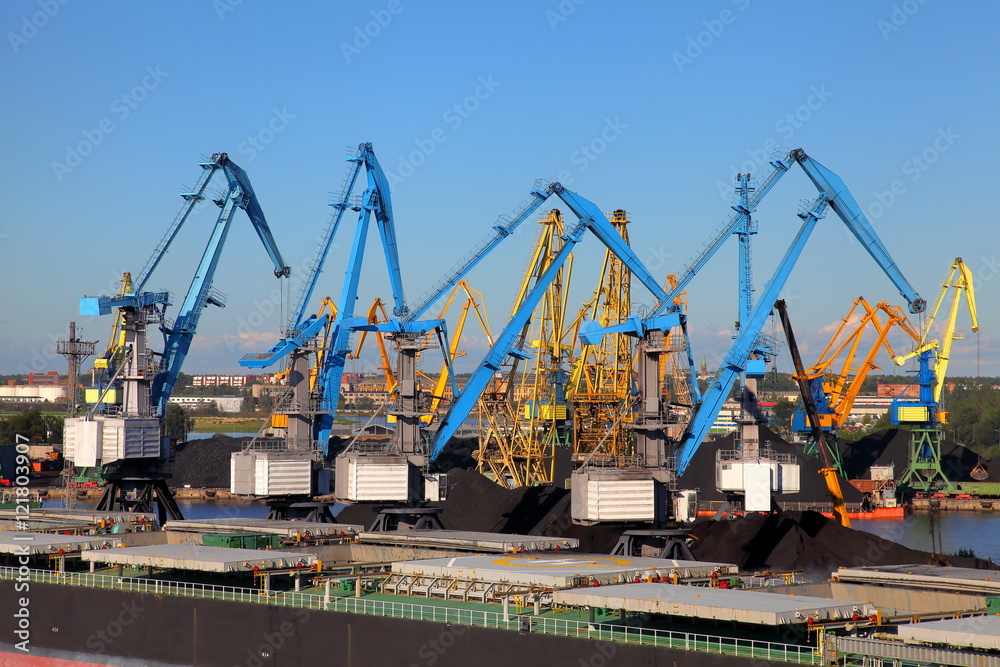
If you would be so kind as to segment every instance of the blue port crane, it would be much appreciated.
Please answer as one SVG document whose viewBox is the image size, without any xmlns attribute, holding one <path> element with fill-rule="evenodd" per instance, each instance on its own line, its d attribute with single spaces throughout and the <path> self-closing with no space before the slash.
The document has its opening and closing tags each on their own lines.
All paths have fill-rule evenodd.
<svg viewBox="0 0 1000 667">
<path fill-rule="evenodd" d="M 66 419 L 64 434 L 65 456 L 70 463 L 82 467 L 104 466 L 107 485 L 96 509 L 103 511 L 157 511 L 162 523 L 167 515 L 175 519 L 183 518 L 159 467 L 168 454 L 163 442 L 161 425 L 169 399 L 206 305 L 224 306 L 224 299 L 211 287 L 224 244 L 237 209 L 244 209 L 271 259 L 276 277 L 288 277 L 290 270 L 283 261 L 246 173 L 223 152 L 200 164 L 202 172 L 194 189 L 182 194 L 183 205 L 134 282 L 127 273 L 117 296 L 83 297 L 80 301 L 81 315 L 117 315 L 116 326 L 103 362 L 110 376 L 100 398 L 83 418 Z M 221 210 L 174 322 L 168 323 L 164 315 L 170 302 L 169 292 L 150 292 L 143 289 L 197 203 L 203 200 L 205 191 L 213 176 L 220 171 L 226 175 L 228 191 L 215 202 Z M 157 354 L 147 344 L 149 326 L 158 327 L 164 337 L 164 350 Z M 121 386 L 121 399 L 106 400 L 110 388 Z"/>
<path fill-rule="evenodd" d="M 238 361 L 242 367 L 264 368 L 312 342 L 322 333 L 323 356 L 316 383 L 317 405 L 312 438 L 323 453 L 328 454 L 330 429 L 334 421 L 341 380 L 350 350 L 349 343 L 352 332 L 377 331 L 395 336 L 412 338 L 436 330 L 447 340 L 446 326 L 442 320 L 420 320 L 438 300 L 448 293 L 477 265 L 507 238 L 561 186 L 554 184 L 536 183 L 527 200 L 517 207 L 513 214 L 500 216 L 489 233 L 410 306 L 406 304 L 403 290 L 388 179 L 380 166 L 370 143 L 362 143 L 353 157 L 341 197 L 333 205 L 335 210 L 318 249 L 289 324 L 287 334 L 266 352 L 246 355 Z M 385 323 L 370 324 L 366 318 L 355 316 L 354 311 L 370 220 L 373 214 L 378 226 L 393 293 L 393 316 Z M 307 315 L 308 305 L 342 219 L 348 208 L 360 213 L 345 270 L 345 278 L 335 314 Z M 352 191 L 363 168 L 366 174 L 367 187 L 359 203 L 352 202 Z"/>
<path fill-rule="evenodd" d="M 828 208 L 833 210 L 895 286 L 906 301 L 912 313 L 925 311 L 926 304 L 902 273 L 842 180 L 834 173 L 810 157 L 801 149 L 793 149 L 784 160 L 775 161 L 773 170 L 758 188 L 750 202 L 754 204 L 794 163 L 800 166 L 820 193 L 809 209 L 799 214 L 802 225 L 751 311 L 747 322 L 741 324 L 738 333 L 719 370 L 711 382 L 681 439 L 677 452 L 676 473 L 678 477 L 684 473 L 715 419 L 735 382 L 746 370 L 753 354 L 759 347 L 759 340 L 763 326 L 817 222 L 824 217 Z M 681 275 L 678 287 L 686 284 L 720 246 L 727 237 L 736 231 L 750 206 L 740 206 L 718 235 Z M 676 288 L 667 296 L 675 296 Z"/>
<path fill-rule="evenodd" d="M 215 202 L 221 209 L 191 282 L 172 325 L 164 325 L 165 344 L 159 369 L 152 381 L 150 402 L 157 415 L 162 416 L 197 329 L 204 307 L 209 304 L 224 307 L 224 299 L 211 288 L 219 260 L 233 219 L 238 209 L 244 209 L 273 264 L 275 277 L 287 277 L 291 269 L 284 263 L 246 172 L 228 158 L 227 153 L 215 153 L 210 160 L 200 163 L 202 171 L 195 187 L 181 195 L 184 201 L 180 210 L 127 292 L 114 296 L 84 297 L 79 301 L 82 315 L 107 315 L 114 311 L 156 309 L 161 315 L 170 302 L 168 292 L 144 292 L 145 285 L 170 247 L 177 234 L 198 203 L 204 199 L 204 193 L 213 176 L 220 171 L 226 175 L 228 191 Z M 113 376 L 115 369 L 110 367 L 109 371 Z"/>
<path fill-rule="evenodd" d="M 314 342 L 323 350 L 313 389 L 311 438 L 323 454 L 328 454 L 330 432 L 335 418 L 341 382 L 350 350 L 350 336 L 357 331 L 378 331 L 401 334 L 422 335 L 437 328 L 446 337 L 443 322 L 438 320 L 421 321 L 412 317 L 405 300 L 388 179 L 377 160 L 371 143 L 362 143 L 348 160 L 351 164 L 339 200 L 332 204 L 334 210 L 290 319 L 286 335 L 266 352 L 246 355 L 238 361 L 243 367 L 264 368 Z M 358 317 L 355 312 L 369 230 L 373 217 L 377 226 L 393 296 L 393 317 L 386 323 L 371 325 L 366 317 Z M 307 310 L 334 239 L 348 208 L 359 213 L 344 273 L 345 277 L 335 309 L 307 316 Z M 367 185 L 359 201 L 354 201 L 352 194 L 363 168 Z"/>
</svg>

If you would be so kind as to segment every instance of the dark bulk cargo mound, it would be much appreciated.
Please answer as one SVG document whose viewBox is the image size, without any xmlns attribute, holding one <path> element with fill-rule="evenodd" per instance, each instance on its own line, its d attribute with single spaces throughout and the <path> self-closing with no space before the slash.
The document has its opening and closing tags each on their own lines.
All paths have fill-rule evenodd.
<svg viewBox="0 0 1000 667">
<path fill-rule="evenodd" d="M 889 429 L 878 432 L 852 443 L 848 443 L 842 448 L 845 471 L 850 479 L 863 479 L 869 477 L 868 470 L 874 465 L 894 465 L 894 475 L 898 478 L 906 468 L 909 455 L 910 432 L 899 429 Z M 990 475 L 983 481 L 1000 482 L 1000 470 L 991 470 L 988 461 L 963 445 L 948 441 L 942 441 L 941 447 L 942 469 L 951 481 L 964 482 L 974 481 L 969 474 L 980 462 Z"/>
<path fill-rule="evenodd" d="M 189 486 L 193 488 L 226 489 L 230 488 L 230 462 L 232 453 L 242 450 L 245 438 L 234 438 L 221 434 L 216 434 L 210 438 L 190 440 L 177 446 L 173 462 L 167 466 L 165 472 L 172 474 L 169 484 L 174 487 Z"/>
<path fill-rule="evenodd" d="M 736 563 L 746 570 L 801 570 L 823 579 L 840 566 L 875 565 L 914 563 L 941 563 L 942 559 L 926 552 L 916 551 L 865 532 L 844 528 L 820 514 L 806 511 L 770 515 L 756 514 L 719 522 L 704 520 L 694 525 L 692 551 L 699 560 Z M 448 496 L 441 517 L 445 527 L 451 529 L 537 535 L 574 537 L 581 541 L 580 551 L 592 553 L 610 553 L 622 532 L 629 528 L 649 528 L 643 525 L 613 525 L 583 526 L 572 523 L 569 491 L 558 487 L 535 487 L 510 490 L 500 487 L 474 471 L 453 470 Z M 343 509 L 337 521 L 370 525 L 380 506 L 354 505 Z M 948 564 L 966 567 L 995 567 L 981 560 L 947 556 Z"/>
</svg>

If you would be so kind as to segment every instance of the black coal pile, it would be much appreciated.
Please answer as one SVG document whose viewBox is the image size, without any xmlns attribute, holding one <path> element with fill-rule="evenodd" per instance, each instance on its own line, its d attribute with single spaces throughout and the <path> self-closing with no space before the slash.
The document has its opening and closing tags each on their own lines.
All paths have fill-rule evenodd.
<svg viewBox="0 0 1000 667">
<path fill-rule="evenodd" d="M 909 457 L 910 432 L 902 429 L 889 429 L 872 434 L 855 442 L 846 443 L 842 448 L 845 471 L 851 479 L 869 479 L 868 471 L 872 465 L 894 465 L 894 476 L 899 477 L 906 467 Z M 991 471 L 988 460 L 982 460 L 978 454 L 960 444 L 943 440 L 941 446 L 942 469 L 950 480 L 957 482 L 974 481 L 970 474 L 977 464 L 982 463 L 989 476 L 985 481 L 1000 482 L 1000 469 Z"/>
<path fill-rule="evenodd" d="M 192 440 L 178 445 L 175 451 L 174 461 L 166 466 L 165 472 L 172 474 L 172 478 L 167 482 L 174 487 L 189 486 L 193 488 L 228 489 L 230 485 L 230 462 L 232 453 L 242 450 L 246 438 L 234 438 L 221 434 L 216 434 L 210 438 Z"/>
<path fill-rule="evenodd" d="M 691 550 L 699 560 L 734 563 L 747 571 L 774 570 L 802 570 L 810 577 L 824 579 L 841 565 L 849 567 L 906 564 L 946 564 L 958 567 L 991 568 L 996 567 L 980 559 L 954 556 L 943 557 L 912 549 L 863 531 L 846 528 L 816 512 L 806 511 L 766 515 L 754 514 L 728 521 L 703 521 L 696 524 L 692 533 L 696 539 Z"/>
<path fill-rule="evenodd" d="M 491 481 L 476 471 L 453 468 L 448 471 L 449 479 L 448 497 L 444 502 L 431 505 L 444 508 L 439 516 L 446 529 L 517 534 L 528 534 L 564 497 L 568 498 L 568 491 L 559 487 L 527 487 L 508 489 Z M 338 516 L 338 521 L 369 526 L 381 508 L 389 505 L 356 504 L 344 508 Z"/>
<path fill-rule="evenodd" d="M 823 476 L 818 472 L 822 467 L 822 460 L 817 456 L 805 456 L 801 444 L 787 442 L 765 426 L 761 426 L 759 435 L 762 448 L 767 447 L 779 454 L 791 454 L 800 465 L 800 492 L 792 494 L 783 494 L 777 497 L 777 503 L 796 502 L 820 504 L 828 504 L 830 500 Z M 725 501 L 725 495 L 716 490 L 716 464 L 715 457 L 718 450 L 736 450 L 735 435 L 729 435 L 715 441 L 703 443 L 695 454 L 689 466 L 679 481 L 679 487 L 687 489 L 699 489 L 700 501 Z M 840 484 L 846 503 L 860 503 L 864 495 L 843 479 Z"/>
<path fill-rule="evenodd" d="M 455 436 L 448 441 L 434 462 L 435 471 L 442 472 L 449 472 L 455 469 L 471 470 L 475 468 L 477 464 L 474 453 L 478 447 L 478 437 Z"/>
<path fill-rule="evenodd" d="M 923 564 L 948 564 L 959 567 L 990 568 L 996 567 L 980 559 L 952 556 L 942 557 L 915 550 L 862 531 L 845 528 L 815 511 L 790 511 L 779 514 L 753 514 L 726 521 L 700 521 L 693 527 L 694 543 L 691 550 L 699 560 L 737 564 L 746 571 L 771 570 L 775 571 L 802 570 L 816 579 L 824 579 L 838 567 L 916 563 Z M 580 539 L 580 551 L 590 553 L 610 553 L 623 531 L 632 528 L 649 528 L 645 525 L 610 525 L 584 526 L 572 523 L 570 492 L 560 487 L 502 488 L 475 471 L 451 470 L 451 486 L 440 516 L 446 529 L 569 537 Z M 344 508 L 338 516 L 338 521 L 370 526 L 380 506 L 359 504 Z"/>
</svg>

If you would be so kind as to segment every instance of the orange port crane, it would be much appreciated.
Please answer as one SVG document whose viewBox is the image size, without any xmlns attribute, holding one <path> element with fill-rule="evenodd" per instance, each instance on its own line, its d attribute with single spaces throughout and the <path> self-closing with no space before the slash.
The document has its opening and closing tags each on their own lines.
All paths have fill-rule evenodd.
<svg viewBox="0 0 1000 667">
<path fill-rule="evenodd" d="M 862 297 L 857 297 L 815 365 L 808 369 L 796 372 L 792 379 L 805 381 L 816 405 L 819 425 L 823 431 L 835 437 L 847 420 L 863 383 L 871 370 L 882 370 L 875 361 L 883 347 L 891 359 L 896 356 L 888 338 L 890 331 L 896 326 L 917 342 L 921 337 L 909 322 L 903 310 L 884 301 L 872 306 Z M 812 433 L 804 409 L 799 409 L 792 416 L 792 430 L 799 433 Z M 874 329 L 874 340 L 859 364 L 856 360 L 865 334 Z M 840 363 L 839 371 L 834 368 L 839 359 Z"/>
</svg>

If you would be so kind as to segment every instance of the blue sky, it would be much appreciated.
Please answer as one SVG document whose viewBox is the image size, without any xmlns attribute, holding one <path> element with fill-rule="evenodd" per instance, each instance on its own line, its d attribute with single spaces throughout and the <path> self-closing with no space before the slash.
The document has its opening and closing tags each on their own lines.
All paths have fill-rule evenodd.
<svg viewBox="0 0 1000 667">
<path fill-rule="evenodd" d="M 800 147 L 844 179 L 906 276 L 923 297 L 933 300 L 953 258 L 961 255 L 975 272 L 982 333 L 957 342 L 950 369 L 953 375 L 1000 375 L 996 312 L 999 233 L 990 200 L 996 189 L 999 5 L 990 2 L 862 1 L 816 3 L 715 0 L 703 2 L 430 2 L 390 0 L 327 3 L 208 0 L 148 3 L 12 0 L 0 5 L 0 65 L 8 93 L 0 114 L 4 203 L 0 216 L 0 258 L 7 271 L 0 318 L 0 372 L 66 369 L 51 347 L 72 319 L 103 346 L 111 321 L 78 316 L 77 297 L 111 293 L 122 271 L 138 272 L 178 209 L 181 189 L 196 182 L 199 157 L 224 150 L 248 172 L 285 259 L 298 268 L 312 255 L 344 175 L 346 148 L 369 140 L 393 181 L 393 201 L 408 299 L 413 300 L 528 195 L 535 179 L 558 180 L 607 211 L 622 207 L 631 213 L 631 245 L 658 278 L 679 270 L 728 215 L 735 172 L 763 175 L 773 152 Z M 268 348 L 283 320 L 270 263 L 244 215 L 237 214 L 214 285 L 229 296 L 226 310 L 207 309 L 185 371 L 239 373 L 238 356 Z M 806 360 L 813 360 L 856 296 L 904 305 L 892 285 L 832 215 L 822 221 L 790 279 L 787 296 Z M 733 240 L 692 283 L 689 293 L 693 347 L 715 367 L 727 350 L 736 309 L 736 254 Z M 769 276 L 795 231 L 800 201 L 816 195 L 803 173 L 790 172 L 760 206 L 754 256 L 758 289 Z M 528 222 L 469 278 L 483 293 L 496 330 L 505 320 L 535 233 Z M 216 214 L 208 203 L 188 223 L 148 285 L 183 296 Z M 601 249 L 593 237 L 582 242 L 572 288 L 584 299 L 596 284 Z M 371 245 L 360 302 L 390 297 L 378 247 Z M 316 294 L 338 294 L 352 219 L 332 256 Z M 485 341 L 471 334 L 465 344 L 471 361 Z M 638 303 L 654 301 L 636 289 Z"/>
</svg>

